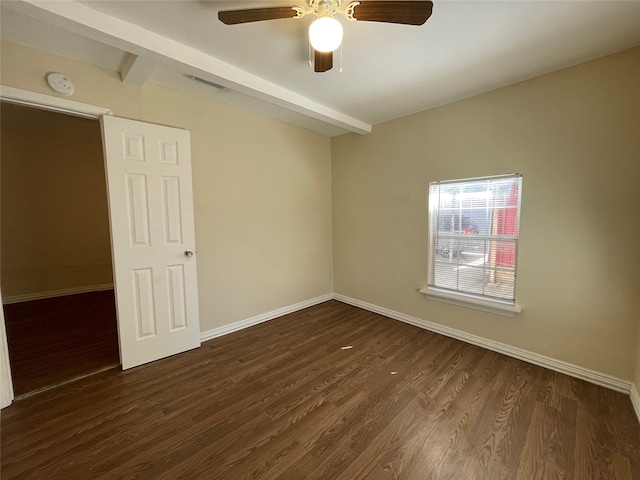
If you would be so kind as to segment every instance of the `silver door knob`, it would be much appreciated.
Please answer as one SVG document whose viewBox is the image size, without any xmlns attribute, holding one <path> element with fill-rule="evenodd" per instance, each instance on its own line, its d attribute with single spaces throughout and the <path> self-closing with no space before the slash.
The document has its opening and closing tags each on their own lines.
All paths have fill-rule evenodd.
<svg viewBox="0 0 640 480">
<path fill-rule="evenodd" d="M 185 256 L 185 257 L 189 258 L 193 256 L 194 254 L 195 253 L 191 250 L 185 250 L 184 254 Z"/>
</svg>

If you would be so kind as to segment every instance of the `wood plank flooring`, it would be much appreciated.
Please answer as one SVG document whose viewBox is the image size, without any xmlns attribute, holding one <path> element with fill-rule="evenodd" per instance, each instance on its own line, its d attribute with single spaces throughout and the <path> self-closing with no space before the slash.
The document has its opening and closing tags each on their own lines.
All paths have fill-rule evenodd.
<svg viewBox="0 0 640 480">
<path fill-rule="evenodd" d="M 15 396 L 24 395 L 66 382 L 120 364 L 119 357 L 114 292 L 109 290 L 4 305 L 5 320 Z"/>
<path fill-rule="evenodd" d="M 640 479 L 640 427 L 627 396 L 334 301 L 329 302 L 204 343 L 202 348 L 123 372 L 111 370 L 22 400 L 1 412 L 2 479 L 289 479 L 293 480 L 462 479 L 577 479 Z"/>
</svg>

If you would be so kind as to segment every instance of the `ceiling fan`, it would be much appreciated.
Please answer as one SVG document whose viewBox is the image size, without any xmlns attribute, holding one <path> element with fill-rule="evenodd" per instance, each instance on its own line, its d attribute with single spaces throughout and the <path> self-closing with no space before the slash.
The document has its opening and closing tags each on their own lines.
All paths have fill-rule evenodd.
<svg viewBox="0 0 640 480">
<path fill-rule="evenodd" d="M 423 25 L 431 15 L 433 6 L 432 1 L 408 0 L 384 0 L 352 1 L 341 7 L 341 0 L 309 0 L 308 8 L 296 6 L 272 7 L 222 11 L 218 12 L 218 19 L 225 24 L 230 25 L 275 19 L 294 18 L 298 19 L 311 14 L 316 17 L 309 27 L 309 41 L 314 50 L 314 72 L 325 72 L 333 68 L 333 52 L 341 45 L 343 33 L 342 25 L 335 17 L 336 13 L 344 14 L 347 20 L 354 21 L 369 21 L 411 25 Z"/>
</svg>

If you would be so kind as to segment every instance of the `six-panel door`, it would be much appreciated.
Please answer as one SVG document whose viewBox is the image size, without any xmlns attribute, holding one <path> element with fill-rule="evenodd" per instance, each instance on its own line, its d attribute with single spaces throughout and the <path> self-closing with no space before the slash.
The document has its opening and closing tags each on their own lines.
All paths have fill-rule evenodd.
<svg viewBox="0 0 640 480">
<path fill-rule="evenodd" d="M 190 148 L 190 136 L 188 131 L 104 115 L 102 123 L 106 164 L 120 351 L 122 366 L 125 369 L 198 347 L 200 343 L 197 288 L 196 256 L 187 252 L 195 252 L 195 245 Z"/>
</svg>

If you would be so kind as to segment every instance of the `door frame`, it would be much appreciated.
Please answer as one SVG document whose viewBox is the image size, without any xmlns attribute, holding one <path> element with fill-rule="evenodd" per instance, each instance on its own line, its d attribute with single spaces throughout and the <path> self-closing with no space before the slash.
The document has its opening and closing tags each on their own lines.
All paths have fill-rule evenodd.
<svg viewBox="0 0 640 480">
<path fill-rule="evenodd" d="M 0 100 L 7 102 L 55 112 L 78 116 L 86 118 L 97 119 L 104 115 L 113 115 L 112 109 L 83 103 L 68 99 L 30 91 L 4 85 L 0 85 Z"/>
<path fill-rule="evenodd" d="M 68 99 L 21 89 L 0 84 L 0 100 L 5 102 L 86 118 L 100 120 L 103 115 L 113 115 L 112 109 L 83 103 Z M 0 408 L 4 408 L 12 403 L 14 397 L 10 365 L 8 361 L 8 343 L 0 340 L 0 378 L 2 382 L 2 392 L 0 396 Z M 0 319 L 0 338 L 6 338 L 6 331 L 3 310 Z"/>
</svg>

